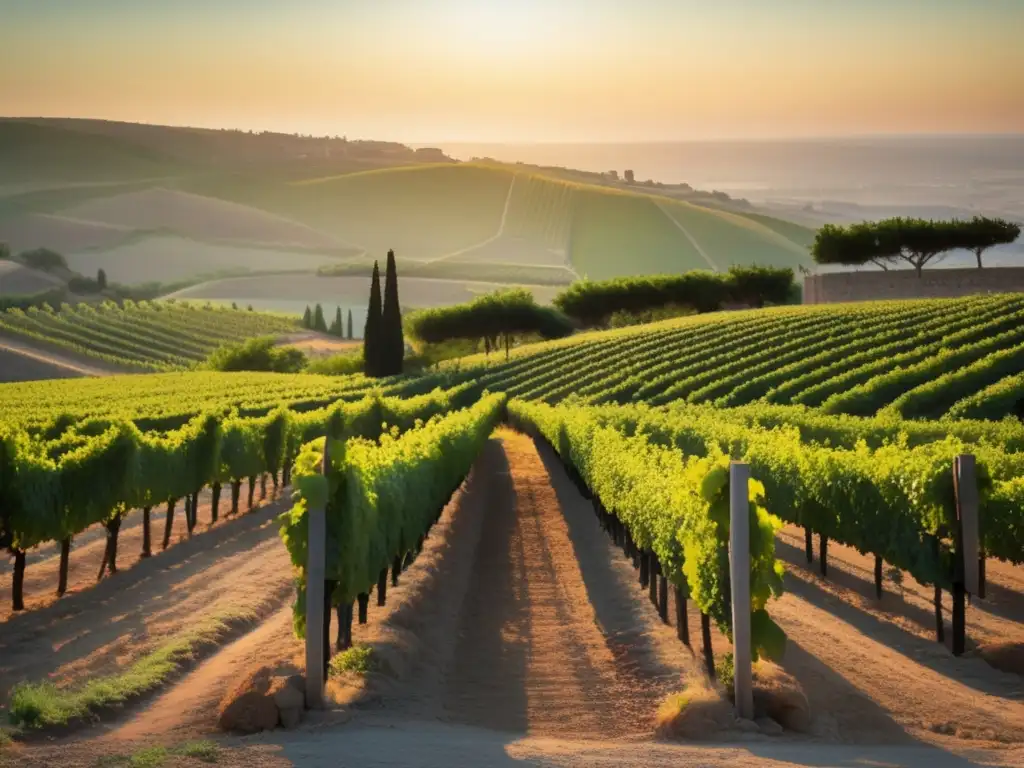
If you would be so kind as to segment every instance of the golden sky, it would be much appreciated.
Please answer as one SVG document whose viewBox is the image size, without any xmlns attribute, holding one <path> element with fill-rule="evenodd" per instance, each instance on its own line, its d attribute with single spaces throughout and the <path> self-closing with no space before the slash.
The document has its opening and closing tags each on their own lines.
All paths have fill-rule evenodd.
<svg viewBox="0 0 1024 768">
<path fill-rule="evenodd" d="M 0 0 L 0 115 L 96 117 L 144 122 L 263 129 L 416 142 L 469 141 L 633 141 L 909 133 L 1024 133 L 1024 0 L 450 0 L 204 0 Z"/>
</svg>

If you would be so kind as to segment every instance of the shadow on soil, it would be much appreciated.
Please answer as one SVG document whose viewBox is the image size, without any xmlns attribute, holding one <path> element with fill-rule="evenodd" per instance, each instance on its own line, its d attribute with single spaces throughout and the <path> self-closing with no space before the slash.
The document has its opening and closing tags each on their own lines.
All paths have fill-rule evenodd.
<svg viewBox="0 0 1024 768">
<path fill-rule="evenodd" d="M 1014 677 L 997 672 L 980 659 L 956 659 L 949 651 L 933 641 L 927 640 L 891 622 L 880 618 L 826 591 L 818 583 L 819 576 L 806 570 L 804 552 L 777 539 L 775 552 L 793 567 L 786 573 L 785 590 L 828 612 L 857 629 L 861 633 L 896 651 L 912 661 L 971 688 L 990 695 L 1015 700 L 1020 700 L 1019 682 Z M 855 576 L 836 569 L 830 569 L 828 578 L 829 582 L 864 596 L 868 589 L 873 590 L 873 583 L 869 585 Z M 927 612 L 908 604 L 903 615 L 914 620 Z M 951 630 L 947 623 L 947 640 Z"/>
<path fill-rule="evenodd" d="M 16 614 L 0 625 L 0 702 L 5 701 L 11 686 L 24 677 L 42 677 L 68 663 L 85 658 L 127 632 L 138 638 L 146 638 L 145 621 L 151 613 L 168 608 L 171 596 L 181 585 L 226 558 L 249 550 L 278 535 L 277 527 L 269 523 L 284 509 L 287 500 L 280 500 L 185 541 L 151 558 L 139 560 L 134 566 L 105 579 L 89 589 L 72 593 L 46 607 Z M 91 629 L 83 630 L 75 619 L 87 615 Z M 31 671 L 25 668 L 26 654 L 30 652 Z"/>
<path fill-rule="evenodd" d="M 527 700 L 523 682 L 526 678 L 530 626 L 524 567 L 524 554 L 516 535 L 517 518 L 509 464 L 500 443 L 492 438 L 486 446 L 476 468 L 486 470 L 479 479 L 468 487 L 463 503 L 472 504 L 489 517 L 484 522 L 475 553 L 468 587 L 456 624 L 456 645 L 451 669 L 445 681 L 444 706 L 446 717 L 458 722 L 507 732 L 525 733 L 527 726 Z M 473 496 L 483 496 L 479 503 Z"/>
<path fill-rule="evenodd" d="M 662 695 L 682 687 L 678 672 L 660 663 L 652 643 L 645 631 L 645 612 L 651 610 L 646 601 L 646 590 L 642 590 L 637 581 L 635 590 L 627 589 L 616 573 L 611 557 L 624 557 L 622 551 L 608 546 L 607 538 L 595 515 L 592 502 L 584 498 L 566 474 L 561 462 L 549 446 L 539 441 L 534 441 L 561 506 L 589 599 L 594 608 L 601 630 L 616 661 L 616 671 L 632 679 L 635 685 L 653 688 L 652 697 L 654 707 Z"/>
</svg>

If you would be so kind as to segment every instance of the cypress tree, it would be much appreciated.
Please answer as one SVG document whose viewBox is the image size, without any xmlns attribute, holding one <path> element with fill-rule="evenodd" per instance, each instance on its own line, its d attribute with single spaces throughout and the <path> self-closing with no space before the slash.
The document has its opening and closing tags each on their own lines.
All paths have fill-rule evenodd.
<svg viewBox="0 0 1024 768">
<path fill-rule="evenodd" d="M 330 332 L 340 338 L 343 338 L 343 334 L 344 328 L 342 318 L 342 314 L 340 306 L 336 310 L 335 319 Z"/>
<path fill-rule="evenodd" d="M 321 332 L 325 332 L 328 330 L 324 316 L 322 307 L 318 302 L 315 307 L 313 325 L 314 329 Z"/>
<path fill-rule="evenodd" d="M 354 338 L 353 333 L 354 333 L 353 324 L 353 317 L 352 310 L 349 308 L 347 318 L 347 332 L 346 337 L 350 340 Z"/>
<path fill-rule="evenodd" d="M 312 327 L 312 313 L 310 307 L 307 305 L 303 316 L 302 325 L 304 328 L 311 329 Z M 237 305 L 233 305 L 236 309 L 237 309 Z"/>
<path fill-rule="evenodd" d="M 389 249 L 387 257 L 381 328 L 381 355 L 382 375 L 396 375 L 402 372 L 404 353 L 404 339 L 398 293 L 397 274 L 394 251 Z"/>
<path fill-rule="evenodd" d="M 365 371 L 367 375 L 375 377 L 381 375 L 381 327 L 382 305 L 378 265 L 375 260 L 373 270 L 369 303 L 366 322 L 364 329 L 364 349 Z"/>
</svg>

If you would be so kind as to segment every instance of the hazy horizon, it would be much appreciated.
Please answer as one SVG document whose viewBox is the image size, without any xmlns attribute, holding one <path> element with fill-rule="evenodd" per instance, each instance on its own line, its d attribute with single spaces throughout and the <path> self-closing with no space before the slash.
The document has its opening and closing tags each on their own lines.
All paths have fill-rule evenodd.
<svg viewBox="0 0 1024 768">
<path fill-rule="evenodd" d="M 1024 25 L 1024 3 L 1008 0 L 969 4 L 944 0 L 868 0 L 854 5 L 803 0 L 722 0 L 712 5 L 690 0 L 635 0 L 628 10 L 610 0 L 421 0 L 380 0 L 372 4 L 302 0 L 285 6 L 261 1 L 191 0 L 157 6 L 120 0 L 34 1 L 0 0 L 0 47 L 18 65 L 0 73 L 0 111 L 11 114 L 93 118 L 200 127 L 239 127 L 316 135 L 335 134 L 414 143 L 500 142 L 519 143 L 659 142 L 937 134 L 1014 134 L 1024 132 L 1024 51 L 1016 35 Z"/>
</svg>

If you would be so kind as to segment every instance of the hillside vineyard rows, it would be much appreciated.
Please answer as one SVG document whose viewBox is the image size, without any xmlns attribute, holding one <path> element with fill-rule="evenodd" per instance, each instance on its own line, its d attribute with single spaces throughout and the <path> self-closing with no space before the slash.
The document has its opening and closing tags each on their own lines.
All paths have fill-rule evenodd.
<svg viewBox="0 0 1024 768">
<path fill-rule="evenodd" d="M 828 307 L 799 307 L 702 315 L 643 327 L 575 336 L 565 340 L 521 348 L 509 363 L 496 356 L 491 363 L 481 355 L 461 361 L 451 372 L 451 381 L 468 382 L 518 398 L 557 403 L 567 398 L 591 404 L 636 403 L 663 405 L 681 402 L 731 407 L 757 402 L 813 407 L 824 413 L 869 416 L 877 414 L 901 418 L 938 418 L 949 412 L 960 417 L 1000 419 L 1012 412 L 1013 384 L 1024 370 L 1024 299 L 1017 296 L 986 296 L 963 299 L 902 301 Z"/>
<path fill-rule="evenodd" d="M 250 500 L 256 483 L 294 484 L 296 505 L 281 517 L 282 534 L 299 575 L 296 628 L 302 630 L 306 521 L 311 506 L 327 507 L 327 595 L 339 610 L 341 639 L 350 638 L 354 600 L 364 620 L 368 596 L 415 557 L 427 533 L 472 466 L 493 428 L 502 421 L 552 446 L 618 543 L 633 558 L 665 619 L 670 587 L 679 612 L 690 600 L 726 634 L 731 622 L 727 582 L 729 460 L 744 460 L 750 467 L 752 633 L 756 655 L 778 659 L 786 640 L 771 616 L 772 600 L 782 592 L 782 568 L 775 555 L 775 533 L 786 523 L 801 526 L 826 546 L 830 539 L 874 556 L 877 591 L 884 562 L 936 588 L 937 600 L 953 585 L 958 543 L 952 468 L 955 456 L 972 453 L 977 461 L 982 557 L 1024 563 L 1024 425 L 1011 418 L 1024 368 L 1024 297 L 984 296 L 971 298 L 771 309 L 702 315 L 518 348 L 511 360 L 470 357 L 429 375 L 381 378 L 205 372 L 26 383 L 0 387 L 0 542 L 15 554 L 14 607 L 19 610 L 27 550 L 47 541 L 58 541 L 66 554 L 73 536 L 98 523 L 107 528 L 108 560 L 116 559 L 119 521 L 131 510 L 167 507 L 169 520 L 179 500 L 192 522 L 199 492 L 211 488 L 214 520 L 223 494 L 226 508 L 237 513 L 242 482 L 248 480 Z M 131 310 L 145 316 L 249 317 L 253 313 L 178 308 Z"/>
<path fill-rule="evenodd" d="M 297 330 L 297 324 L 292 318 L 231 308 L 193 305 L 179 302 L 126 302 L 120 307 L 110 301 L 98 306 L 83 303 L 75 305 L 64 304 L 57 308 L 10 309 L 0 314 L 0 334 L 46 344 L 129 370 L 146 371 L 184 370 L 204 359 L 218 346 L 265 334 L 279 334 Z"/>
</svg>

